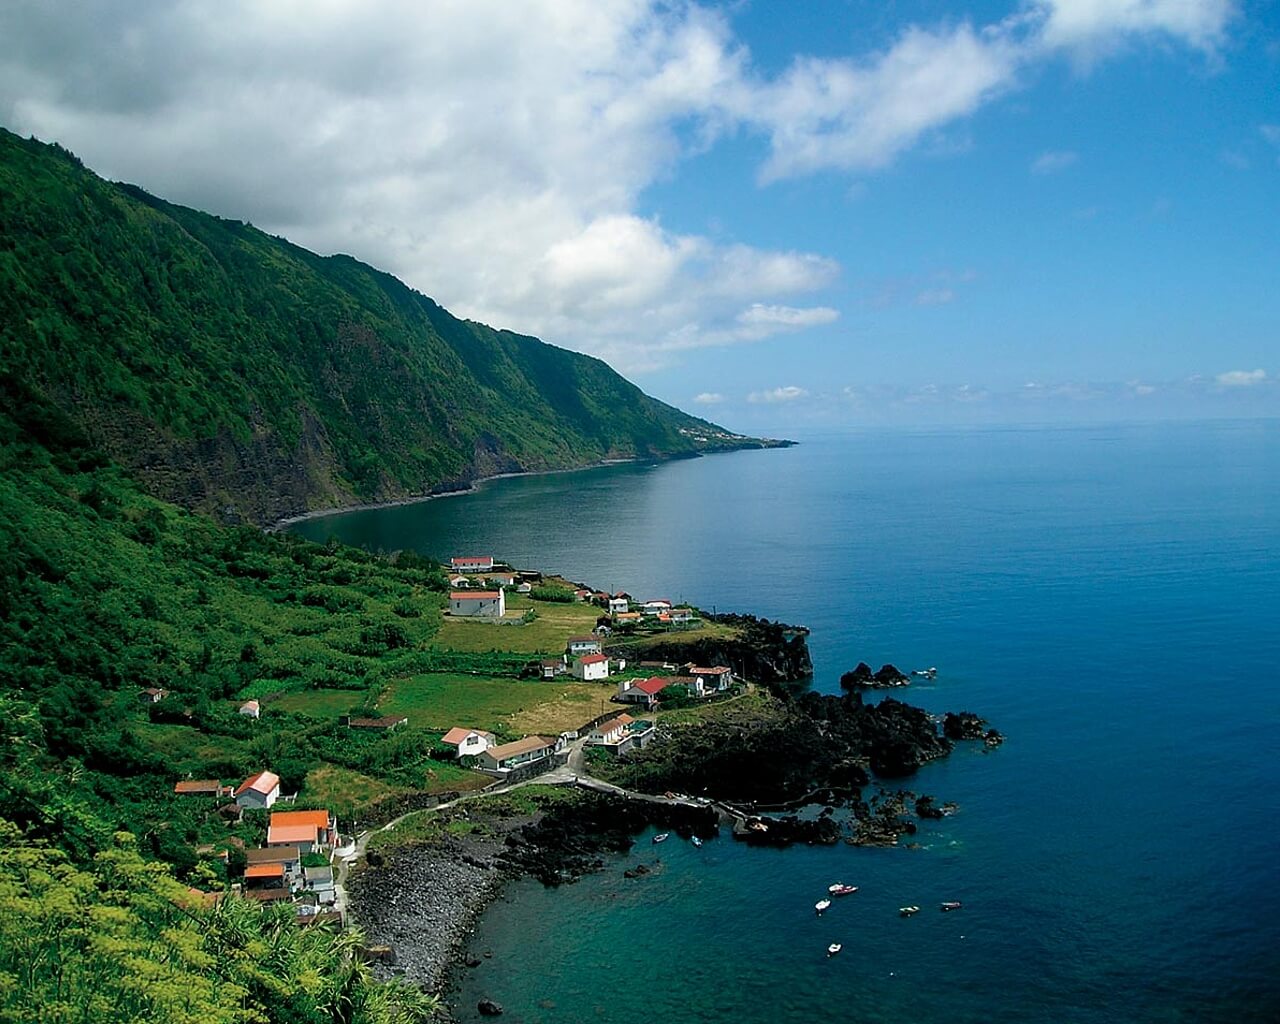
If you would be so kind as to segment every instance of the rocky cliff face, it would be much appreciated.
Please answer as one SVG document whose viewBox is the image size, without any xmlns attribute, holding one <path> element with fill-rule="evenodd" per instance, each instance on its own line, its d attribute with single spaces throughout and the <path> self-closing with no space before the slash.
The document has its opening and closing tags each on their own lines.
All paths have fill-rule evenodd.
<svg viewBox="0 0 1280 1024">
<path fill-rule="evenodd" d="M 646 660 L 692 661 L 705 666 L 722 665 L 730 667 L 738 677 L 773 687 L 791 688 L 790 684 L 803 684 L 812 678 L 813 666 L 807 644 L 808 630 L 748 615 L 726 614 L 717 617 L 714 621 L 739 627 L 739 636 L 733 640 L 718 638 L 693 638 L 687 641 L 677 640 L 648 647 L 645 651 Z"/>
</svg>

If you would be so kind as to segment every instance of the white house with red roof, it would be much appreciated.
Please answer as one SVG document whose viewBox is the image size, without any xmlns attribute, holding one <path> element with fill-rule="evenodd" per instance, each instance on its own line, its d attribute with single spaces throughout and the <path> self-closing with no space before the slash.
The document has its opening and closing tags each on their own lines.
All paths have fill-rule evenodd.
<svg viewBox="0 0 1280 1024">
<path fill-rule="evenodd" d="M 686 670 L 690 681 L 689 685 L 692 695 L 700 698 L 712 696 L 726 691 L 733 685 L 734 677 L 730 668 L 723 666 L 713 667 L 690 667 Z"/>
<path fill-rule="evenodd" d="M 453 571 L 459 573 L 486 573 L 492 571 L 494 567 L 494 561 L 492 556 L 478 556 L 474 557 L 452 557 L 450 564 Z"/>
<path fill-rule="evenodd" d="M 590 654 L 579 658 L 574 662 L 573 673 L 576 678 L 585 681 L 594 681 L 606 679 L 609 675 L 609 657 L 603 654 Z"/>
<path fill-rule="evenodd" d="M 442 738 L 442 743 L 452 746 L 456 748 L 458 757 L 478 755 L 496 744 L 496 738 L 492 733 L 461 727 L 452 727 Z"/>
<path fill-rule="evenodd" d="M 589 733 L 587 743 L 594 745 L 615 745 L 626 735 L 628 728 L 635 720 L 631 715 L 624 713 L 594 726 Z"/>
<path fill-rule="evenodd" d="M 242 808 L 263 809 L 271 807 L 280 796 L 280 776 L 265 770 L 259 772 L 245 780 L 235 791 L 235 803 Z"/>
<path fill-rule="evenodd" d="M 651 709 L 656 706 L 661 692 L 668 687 L 675 684 L 676 680 L 670 677 L 650 677 L 646 679 L 626 680 L 619 683 L 618 699 L 624 702 L 639 704 Z"/>
<path fill-rule="evenodd" d="M 494 591 L 454 591 L 450 593 L 450 613 L 457 617 L 490 618 L 502 618 L 505 614 L 505 592 L 501 589 Z"/>
<path fill-rule="evenodd" d="M 255 699 L 250 699 L 239 706 L 238 713 L 243 716 L 258 719 L 261 713 L 261 707 L 259 701 Z"/>
<path fill-rule="evenodd" d="M 269 821 L 266 846 L 270 847 L 287 846 L 296 846 L 304 853 L 331 850 L 337 843 L 337 821 L 327 809 L 279 811 L 272 812 Z"/>
<path fill-rule="evenodd" d="M 644 602 L 641 606 L 641 610 L 644 615 L 651 616 L 656 616 L 665 613 L 669 613 L 672 608 L 672 603 L 666 599 L 652 599 Z"/>
<path fill-rule="evenodd" d="M 690 622 L 694 619 L 695 615 L 694 610 L 688 607 L 673 607 L 670 612 L 670 621 L 674 624 L 682 624 Z"/>
</svg>

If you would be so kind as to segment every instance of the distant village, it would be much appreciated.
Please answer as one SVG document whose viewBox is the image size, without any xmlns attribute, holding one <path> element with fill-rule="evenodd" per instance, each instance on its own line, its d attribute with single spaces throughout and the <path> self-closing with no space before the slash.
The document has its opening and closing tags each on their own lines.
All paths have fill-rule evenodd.
<svg viewBox="0 0 1280 1024">
<path fill-rule="evenodd" d="M 656 736 L 655 711 L 675 693 L 684 704 L 707 701 L 737 693 L 742 685 L 728 666 L 641 660 L 632 665 L 604 649 L 612 636 L 700 629 L 702 619 L 697 609 L 661 598 L 638 600 L 626 592 L 608 593 L 574 585 L 571 600 L 596 606 L 601 612 L 592 632 L 565 637 L 561 655 L 531 665 L 541 680 L 569 679 L 596 683 L 617 677 L 612 709 L 556 736 L 530 735 L 503 743 L 492 733 L 462 722 L 444 731 L 439 742 L 461 766 L 490 777 L 489 789 L 521 782 L 565 766 L 574 752 L 590 746 L 620 757 L 643 747 Z M 256 848 L 232 838 L 229 844 L 244 848 L 243 880 L 231 887 L 247 898 L 264 902 L 288 901 L 294 906 L 299 924 L 345 923 L 345 898 L 335 865 L 356 853 L 355 836 L 340 834 L 337 818 L 326 808 L 292 809 L 298 794 L 281 794 L 281 778 L 266 767 L 235 785 L 212 779 L 176 780 L 173 792 L 180 797 L 215 801 L 217 814 L 229 825 L 240 825 L 246 811 L 267 811 L 265 832 Z M 449 566 L 448 616 L 475 622 L 479 626 L 520 626 L 521 616 L 507 614 L 507 592 L 529 595 L 543 580 L 542 573 L 513 571 L 487 557 L 452 557 Z M 409 725 L 406 715 L 340 718 L 341 724 L 352 730 L 386 734 Z M 260 701 L 252 699 L 238 703 L 238 713 L 251 720 L 261 717 Z M 168 695 L 164 689 L 146 688 L 138 694 L 144 705 L 158 702 Z"/>
</svg>

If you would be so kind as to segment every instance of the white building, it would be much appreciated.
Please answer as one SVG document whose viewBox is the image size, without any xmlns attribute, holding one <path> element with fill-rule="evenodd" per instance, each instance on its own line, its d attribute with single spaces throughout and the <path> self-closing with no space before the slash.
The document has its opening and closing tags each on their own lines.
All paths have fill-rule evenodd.
<svg viewBox="0 0 1280 1024">
<path fill-rule="evenodd" d="M 734 677 L 730 668 L 722 666 L 718 666 L 710 668 L 690 667 L 687 671 L 691 680 L 690 687 L 691 693 L 697 697 L 704 697 L 724 692 L 730 688 L 734 681 Z"/>
<path fill-rule="evenodd" d="M 255 719 L 259 719 L 261 711 L 260 704 L 256 699 L 251 699 L 239 706 L 238 714 Z"/>
<path fill-rule="evenodd" d="M 494 561 L 492 556 L 481 556 L 477 557 L 451 557 L 451 569 L 457 573 L 488 573 L 494 568 Z"/>
<path fill-rule="evenodd" d="M 480 764 L 491 771 L 509 771 L 548 757 L 555 751 L 558 742 L 544 737 L 532 736 L 510 743 L 489 748 L 480 755 Z"/>
<path fill-rule="evenodd" d="M 271 807 L 280 796 L 280 779 L 276 774 L 264 770 L 246 779 L 235 791 L 235 803 L 241 807 L 263 809 Z"/>
<path fill-rule="evenodd" d="M 609 658 L 603 654 L 593 654 L 578 658 L 573 667 L 573 673 L 576 678 L 585 681 L 593 681 L 606 679 L 609 675 Z"/>
<path fill-rule="evenodd" d="M 629 715 L 625 713 L 592 727 L 587 742 L 593 745 L 615 745 L 628 733 L 628 728 L 635 720 Z"/>
<path fill-rule="evenodd" d="M 628 600 L 624 597 L 611 597 L 608 602 L 608 610 L 611 615 L 626 613 L 629 609 L 629 605 Z"/>
<path fill-rule="evenodd" d="M 484 731 L 468 729 L 464 727 L 452 727 L 442 738 L 442 742 L 456 748 L 458 757 L 479 755 L 496 744 L 496 739 L 493 734 Z"/>
<path fill-rule="evenodd" d="M 503 590 L 495 591 L 454 591 L 450 593 L 450 611 L 452 615 L 460 617 L 501 618 L 505 615 L 505 595 Z"/>
<path fill-rule="evenodd" d="M 569 638 L 567 642 L 568 653 L 573 656 L 579 656 L 602 653 L 601 638 L 594 636 L 575 636 Z"/>
<path fill-rule="evenodd" d="M 656 616 L 671 611 L 672 605 L 670 601 L 665 599 L 656 599 L 643 602 L 642 607 L 643 614 L 650 616 Z"/>
</svg>

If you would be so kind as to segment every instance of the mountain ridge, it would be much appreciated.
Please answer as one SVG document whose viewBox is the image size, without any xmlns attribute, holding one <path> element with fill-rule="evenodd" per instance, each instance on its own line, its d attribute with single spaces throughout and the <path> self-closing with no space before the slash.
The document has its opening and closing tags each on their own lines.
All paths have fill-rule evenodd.
<svg viewBox="0 0 1280 1024">
<path fill-rule="evenodd" d="M 345 255 L 322 256 L 248 225 L 170 203 L 134 185 L 106 182 L 63 148 L 0 131 L 0 369 L 59 407 L 99 446 L 159 498 L 229 520 L 265 525 L 318 510 L 406 500 L 461 488 L 495 474 L 579 468 L 611 459 L 659 459 L 784 443 L 738 435 L 652 398 L 597 359 L 458 317 L 393 276 Z"/>
</svg>

